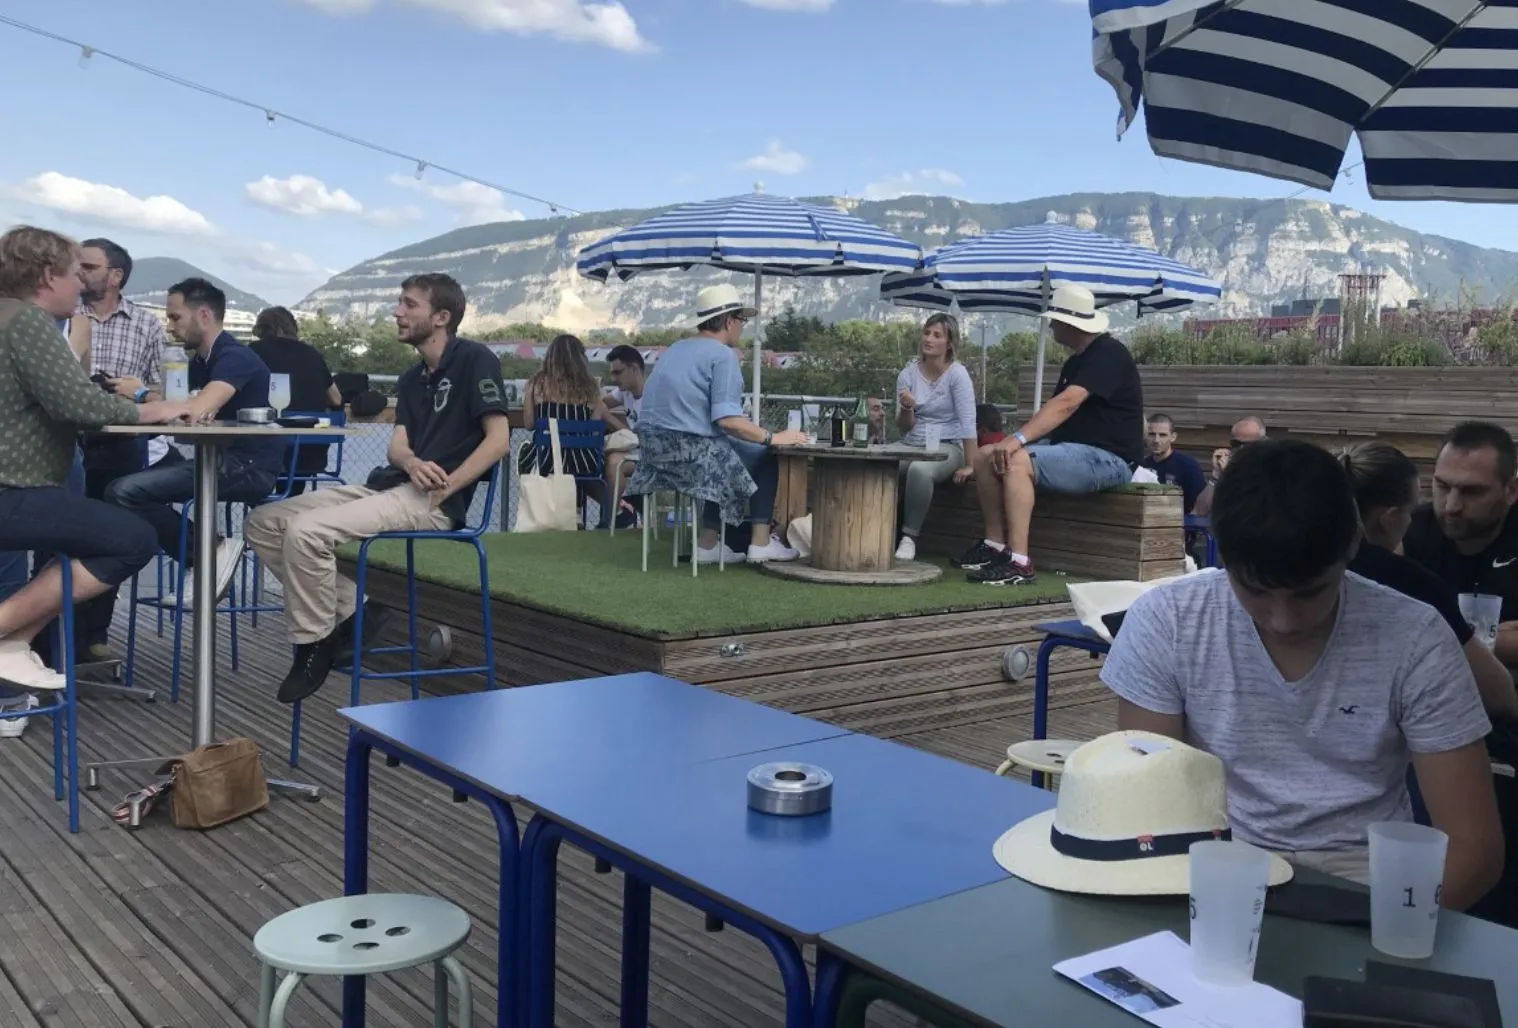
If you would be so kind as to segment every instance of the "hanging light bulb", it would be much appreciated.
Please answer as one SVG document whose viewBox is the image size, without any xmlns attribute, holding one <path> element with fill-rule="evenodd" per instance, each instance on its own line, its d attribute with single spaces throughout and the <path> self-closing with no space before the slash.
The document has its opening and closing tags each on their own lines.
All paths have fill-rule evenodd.
<svg viewBox="0 0 1518 1028">
<path fill-rule="evenodd" d="M 80 55 L 78 61 L 78 65 L 81 70 L 88 70 L 90 64 L 90 60 L 95 51 L 91 46 L 81 46 Z"/>
<path fill-rule="evenodd" d="M 549 206 L 550 216 L 557 216 L 559 212 L 558 208 L 555 204 L 550 204 Z"/>
<path fill-rule="evenodd" d="M 425 173 L 427 166 L 426 162 L 419 160 L 417 163 L 415 171 L 415 177 L 417 180 L 421 180 Z"/>
<path fill-rule="evenodd" d="M 276 114 L 271 110 L 266 110 L 266 125 L 271 130 L 275 127 L 276 119 Z"/>
</svg>

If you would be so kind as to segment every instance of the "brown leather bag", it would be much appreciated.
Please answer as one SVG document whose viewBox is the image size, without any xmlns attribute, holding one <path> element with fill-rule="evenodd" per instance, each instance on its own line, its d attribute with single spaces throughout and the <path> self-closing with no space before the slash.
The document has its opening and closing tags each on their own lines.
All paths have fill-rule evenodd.
<svg viewBox="0 0 1518 1028">
<path fill-rule="evenodd" d="M 178 828 L 204 830 L 238 819 L 265 808 L 269 801 L 268 788 L 257 745 L 247 738 L 233 738 L 222 743 L 202 746 L 170 763 L 166 769 L 173 773 L 172 813 L 175 824 Z"/>
</svg>

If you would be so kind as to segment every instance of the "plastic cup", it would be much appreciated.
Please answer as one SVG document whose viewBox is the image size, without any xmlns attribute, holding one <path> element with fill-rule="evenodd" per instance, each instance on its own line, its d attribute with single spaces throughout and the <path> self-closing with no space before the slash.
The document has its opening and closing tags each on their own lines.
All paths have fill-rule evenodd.
<svg viewBox="0 0 1518 1028">
<path fill-rule="evenodd" d="M 164 370 L 164 399 L 170 402 L 186 402 L 189 398 L 188 375 L 188 365 L 165 365 Z"/>
<path fill-rule="evenodd" d="M 1189 850 L 1190 891 L 1190 945 L 1193 974 L 1198 981 L 1221 986 L 1248 985 L 1253 979 L 1271 863 L 1268 852 L 1238 841 L 1206 841 L 1193 844 Z"/>
<path fill-rule="evenodd" d="M 931 453 L 937 453 L 940 447 L 941 435 L 941 426 L 936 424 L 931 424 L 924 427 L 925 437 L 925 451 Z"/>
<path fill-rule="evenodd" d="M 1465 593 L 1459 595 L 1458 600 L 1461 613 L 1475 633 L 1475 638 L 1489 649 L 1494 649 L 1501 617 L 1501 596 Z"/>
<path fill-rule="evenodd" d="M 1382 822 L 1369 826 L 1369 857 L 1371 888 L 1371 943 L 1377 951 L 1403 959 L 1426 959 L 1433 953 L 1442 896 L 1442 885 L 1448 842 L 1448 835 L 1436 829 L 1408 822 Z"/>
</svg>

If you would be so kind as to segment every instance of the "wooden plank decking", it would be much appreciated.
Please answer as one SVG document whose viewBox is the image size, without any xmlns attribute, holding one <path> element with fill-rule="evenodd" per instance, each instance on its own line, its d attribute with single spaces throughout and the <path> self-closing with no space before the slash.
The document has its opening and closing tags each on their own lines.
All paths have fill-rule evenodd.
<svg viewBox="0 0 1518 1028">
<path fill-rule="evenodd" d="M 333 707 L 347 692 L 335 678 L 306 710 L 302 768 L 293 774 L 328 790 L 320 803 L 277 797 L 268 811 L 205 834 L 180 832 L 161 809 L 135 834 L 112 825 L 108 810 L 135 782 L 120 773 L 105 773 L 102 792 L 83 794 L 83 832 L 69 836 L 63 807 L 51 798 L 51 725 L 38 718 L 21 739 L 0 741 L 0 1023 L 10 1028 L 240 1028 L 254 1024 L 257 981 L 250 940 L 260 925 L 285 910 L 342 892 L 342 776 L 345 733 Z M 430 891 L 464 905 L 476 928 L 462 959 L 475 981 L 478 1025 L 495 1023 L 496 858 L 491 820 L 476 804 L 454 805 L 444 789 L 410 771 L 375 763 L 370 884 L 377 891 Z M 656 895 L 652 957 L 651 1022 L 660 1028 L 765 1027 L 782 1022 L 778 976 L 764 948 L 732 930 L 707 934 L 697 913 Z M 613 1025 L 617 1019 L 620 883 L 617 875 L 596 876 L 587 857 L 566 848 L 560 867 L 558 1025 Z M 282 622 L 273 616 L 242 636 L 242 669 L 230 672 L 223 632 L 218 717 L 220 736 L 247 735 L 263 745 L 271 777 L 283 775 L 289 711 L 271 698 L 287 659 Z M 165 699 L 153 704 L 88 698 L 81 708 L 81 760 L 116 759 L 186 748 L 190 706 Z M 995 766 L 1008 743 L 1030 733 L 1030 717 L 1009 717 L 973 726 L 920 732 L 902 741 L 984 766 Z M 430 1024 L 431 981 L 414 971 L 371 984 L 369 1024 L 382 1028 Z M 1051 735 L 1087 738 L 1112 728 L 1115 717 L 1110 700 L 1099 700 L 1052 711 Z M 339 983 L 318 981 L 304 988 L 290 1015 L 292 1027 L 339 1024 Z M 138 659 L 141 684 L 167 684 L 167 645 L 148 630 Z M 401 688 L 382 682 L 365 693 L 370 702 L 402 698 Z M 875 1015 L 881 1025 L 902 1026 L 911 1021 L 887 1011 Z"/>
</svg>

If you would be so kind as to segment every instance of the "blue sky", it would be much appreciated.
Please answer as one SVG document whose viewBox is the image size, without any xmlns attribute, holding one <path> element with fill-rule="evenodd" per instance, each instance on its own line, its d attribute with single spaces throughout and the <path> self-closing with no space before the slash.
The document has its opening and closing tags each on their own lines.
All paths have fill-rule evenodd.
<svg viewBox="0 0 1518 1028">
<path fill-rule="evenodd" d="M 642 206 L 736 194 L 761 179 L 771 193 L 887 196 L 907 192 L 945 193 L 983 201 L 1013 201 L 1062 192 L 1144 190 L 1187 195 L 1284 196 L 1298 191 L 1289 183 L 1157 159 L 1137 126 L 1121 144 L 1115 140 L 1117 102 L 1091 70 L 1086 5 L 1050 0 L 426 0 L 138 0 L 7 0 L 5 15 L 255 102 L 579 210 Z M 418 181 L 415 166 L 240 108 L 95 57 L 81 70 L 78 50 L 0 25 L 0 221 L 33 220 L 79 235 L 109 233 L 139 256 L 177 255 L 277 302 L 294 302 L 333 273 L 386 250 L 472 222 L 547 215 L 544 207 L 429 171 Z M 1414 228 L 1492 246 L 1518 246 L 1518 207 L 1371 202 L 1358 175 L 1331 198 Z"/>
</svg>

